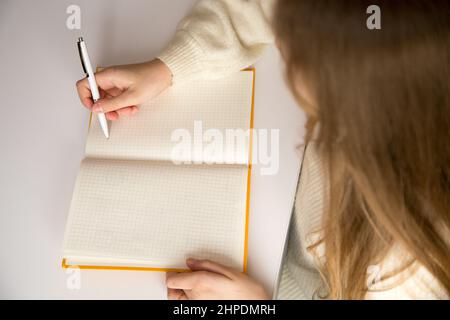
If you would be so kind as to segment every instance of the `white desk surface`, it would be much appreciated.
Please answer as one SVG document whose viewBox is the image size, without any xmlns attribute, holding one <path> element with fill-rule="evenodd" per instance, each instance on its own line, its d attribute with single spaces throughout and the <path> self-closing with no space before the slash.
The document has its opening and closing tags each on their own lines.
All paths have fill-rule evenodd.
<svg viewBox="0 0 450 320">
<path fill-rule="evenodd" d="M 151 272 L 82 270 L 80 290 L 69 290 L 66 283 L 69 276 L 60 266 L 63 234 L 74 182 L 84 150 L 89 112 L 80 105 L 74 83 L 83 76 L 76 46 L 76 38 L 82 34 L 88 42 L 93 64 L 105 66 L 149 60 L 162 50 L 173 34 L 177 23 L 191 8 L 194 1 L 141 0 L 63 1 L 47 1 L 1 0 L 0 5 L 0 224 L 0 298 L 87 299 L 107 298 L 134 299 L 165 299 L 164 274 Z M 273 289 L 280 262 L 300 164 L 299 155 L 296 146 L 302 142 L 304 116 L 296 106 L 284 83 L 278 52 L 271 47 L 256 65 L 255 128 L 280 128 L 280 169 L 277 175 L 261 176 L 258 164 L 254 166 L 252 181 L 250 234 L 249 245 L 249 274 L 262 281 L 269 291 Z M 66 9 L 71 3 L 81 7 L 81 30 L 66 29 Z"/>
</svg>

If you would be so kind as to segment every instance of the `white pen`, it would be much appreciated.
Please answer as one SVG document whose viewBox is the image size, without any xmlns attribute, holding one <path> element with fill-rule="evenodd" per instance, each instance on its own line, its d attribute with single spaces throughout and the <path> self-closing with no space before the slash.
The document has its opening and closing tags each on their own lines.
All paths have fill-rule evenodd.
<svg viewBox="0 0 450 320">
<path fill-rule="evenodd" d="M 89 85 L 94 103 L 101 98 L 100 96 L 94 73 L 91 64 L 86 45 L 82 37 L 79 37 L 77 44 L 83 69 L 85 73 L 88 80 Z M 107 139 L 109 138 L 109 133 L 108 124 L 104 113 L 98 113 L 98 119 L 101 127 L 104 134 Z"/>
</svg>

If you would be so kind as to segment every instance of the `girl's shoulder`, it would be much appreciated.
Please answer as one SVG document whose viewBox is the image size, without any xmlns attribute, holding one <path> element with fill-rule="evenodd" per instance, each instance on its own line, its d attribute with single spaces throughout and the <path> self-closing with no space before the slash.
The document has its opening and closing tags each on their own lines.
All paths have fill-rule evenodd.
<svg viewBox="0 0 450 320">
<path fill-rule="evenodd" d="M 411 258 L 405 249 L 398 245 L 392 248 L 386 257 L 380 264 L 369 267 L 367 283 L 369 289 L 365 299 L 449 299 L 449 297 L 444 289 L 439 282 L 425 266 Z"/>
</svg>

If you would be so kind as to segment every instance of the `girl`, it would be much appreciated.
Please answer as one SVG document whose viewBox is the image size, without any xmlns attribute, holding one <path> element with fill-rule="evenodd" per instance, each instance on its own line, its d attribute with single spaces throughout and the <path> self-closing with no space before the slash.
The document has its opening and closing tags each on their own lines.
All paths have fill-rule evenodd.
<svg viewBox="0 0 450 320">
<path fill-rule="evenodd" d="M 156 60 L 138 65 L 113 67 L 97 73 L 96 78 L 105 98 L 93 105 L 86 80 L 80 81 L 77 86 L 82 103 L 95 112 L 106 112 L 110 120 L 138 111 L 136 105 L 154 97 L 170 85 L 200 77 L 211 78 L 237 71 L 255 62 L 264 50 L 275 38 L 286 64 L 286 79 L 295 97 L 308 116 L 306 148 L 277 298 L 284 299 L 308 299 L 318 297 L 338 299 L 359 299 L 448 298 L 450 293 L 450 9 L 448 0 L 376 1 L 381 10 L 381 29 L 370 31 L 366 24 L 367 8 L 373 2 L 363 0 L 341 1 L 312 0 L 246 1 L 229 0 L 213 1 L 204 0 L 199 2 L 188 17 L 181 21 L 172 43 Z M 167 274 L 168 298 L 173 299 L 263 299 L 268 297 L 261 285 L 248 276 L 214 262 L 189 259 L 187 263 L 194 273 Z"/>
</svg>

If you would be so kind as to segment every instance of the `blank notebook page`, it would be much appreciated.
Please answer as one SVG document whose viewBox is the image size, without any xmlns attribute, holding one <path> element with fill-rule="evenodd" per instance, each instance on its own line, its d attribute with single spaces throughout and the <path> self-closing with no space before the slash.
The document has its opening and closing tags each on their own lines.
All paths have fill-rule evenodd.
<svg viewBox="0 0 450 320">
<path fill-rule="evenodd" d="M 171 160 L 173 148 L 177 141 L 172 142 L 171 137 L 176 129 L 187 129 L 191 135 L 193 143 L 194 121 L 201 121 L 201 128 L 203 132 L 211 128 L 218 129 L 225 137 L 226 129 L 238 129 L 249 130 L 252 98 L 253 71 L 240 71 L 226 78 L 213 80 L 199 80 L 174 88 L 170 88 L 152 102 L 140 106 L 140 110 L 136 115 L 122 118 L 117 121 L 110 122 L 110 139 L 106 142 L 95 115 L 93 115 L 86 146 L 86 157 L 122 159 Z M 194 149 L 190 156 L 178 156 L 177 161 L 207 161 L 219 163 L 224 159 L 233 159 L 235 163 L 248 164 L 248 138 L 244 148 L 231 150 L 231 154 L 224 147 L 224 153 L 208 155 L 209 159 L 204 159 L 204 152 Z"/>
<path fill-rule="evenodd" d="M 64 255 L 69 258 L 78 256 L 98 258 L 107 258 L 111 261 L 132 261 L 136 260 L 153 267 L 185 268 L 186 257 L 206 258 L 242 269 L 244 250 L 247 174 L 247 167 L 240 165 L 174 165 L 170 162 L 158 161 L 134 161 L 87 158 L 82 163 L 76 182 L 65 236 Z"/>
</svg>

